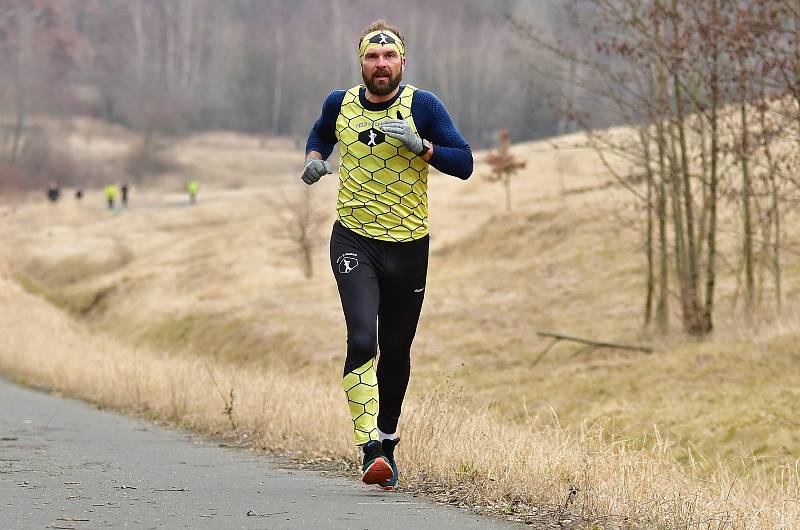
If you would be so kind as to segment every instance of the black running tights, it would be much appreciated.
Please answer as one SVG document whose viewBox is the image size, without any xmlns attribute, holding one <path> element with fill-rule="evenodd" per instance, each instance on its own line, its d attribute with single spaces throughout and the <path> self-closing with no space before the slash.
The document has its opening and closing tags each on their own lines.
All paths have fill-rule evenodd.
<svg viewBox="0 0 800 530">
<path fill-rule="evenodd" d="M 331 265 L 337 282 L 347 328 L 347 354 L 344 369 L 345 375 L 372 359 L 379 349 L 377 372 L 379 395 L 378 429 L 386 433 L 395 433 L 410 375 L 410 351 L 422 306 L 426 281 L 429 247 L 429 236 L 409 242 L 390 242 L 366 237 L 356 233 L 336 221 L 332 232 L 330 250 Z"/>
</svg>

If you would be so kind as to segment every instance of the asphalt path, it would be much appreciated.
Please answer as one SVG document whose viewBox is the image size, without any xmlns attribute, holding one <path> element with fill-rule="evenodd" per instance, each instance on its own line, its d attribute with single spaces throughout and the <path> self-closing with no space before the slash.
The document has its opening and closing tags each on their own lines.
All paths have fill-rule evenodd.
<svg viewBox="0 0 800 530">
<path fill-rule="evenodd" d="M 507 529 L 520 527 L 501 520 L 485 518 L 400 493 L 388 493 L 352 480 L 311 471 L 288 469 L 284 461 L 239 449 L 222 447 L 213 440 L 102 410 L 85 403 L 21 387 L 0 379 L 0 529 L 186 528 L 243 529 L 301 528 L 305 529 L 330 528 L 383 529 L 400 528 Z"/>
</svg>

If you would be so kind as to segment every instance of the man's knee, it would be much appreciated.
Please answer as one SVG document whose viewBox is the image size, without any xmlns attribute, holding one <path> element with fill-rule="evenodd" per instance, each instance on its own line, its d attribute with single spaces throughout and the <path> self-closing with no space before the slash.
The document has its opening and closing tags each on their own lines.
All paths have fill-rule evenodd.
<svg viewBox="0 0 800 530">
<path fill-rule="evenodd" d="M 362 365 L 367 362 L 375 356 L 377 347 L 377 339 L 374 334 L 366 333 L 355 333 L 349 335 L 347 341 L 347 357 L 345 365 L 345 374 Z"/>
<path fill-rule="evenodd" d="M 411 363 L 410 354 L 410 347 L 406 348 L 391 348 L 388 347 L 384 348 L 380 348 L 379 367 L 389 369 L 393 372 L 398 372 L 410 370 Z"/>
</svg>

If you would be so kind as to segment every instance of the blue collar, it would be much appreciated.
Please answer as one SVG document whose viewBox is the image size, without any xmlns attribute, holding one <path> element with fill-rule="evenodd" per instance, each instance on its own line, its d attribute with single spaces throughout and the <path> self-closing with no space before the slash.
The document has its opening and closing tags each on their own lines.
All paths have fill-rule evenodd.
<svg viewBox="0 0 800 530">
<path fill-rule="evenodd" d="M 359 100 L 363 108 L 373 111 L 378 111 L 385 110 L 391 107 L 394 102 L 400 97 L 406 85 L 401 84 L 397 93 L 389 100 L 379 103 L 370 102 L 365 96 L 366 90 L 365 86 L 361 85 L 359 91 Z"/>
</svg>

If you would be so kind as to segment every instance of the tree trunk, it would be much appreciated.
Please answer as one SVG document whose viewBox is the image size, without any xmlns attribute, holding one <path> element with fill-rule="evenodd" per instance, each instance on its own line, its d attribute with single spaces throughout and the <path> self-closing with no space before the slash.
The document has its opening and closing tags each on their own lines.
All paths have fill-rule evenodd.
<svg viewBox="0 0 800 530">
<path fill-rule="evenodd" d="M 145 52 L 146 54 L 144 31 L 144 11 L 145 9 L 143 0 L 134 0 L 129 6 L 134 32 L 135 45 L 134 46 L 135 51 L 134 60 L 137 89 L 141 98 L 141 90 L 145 75 Z"/>
<path fill-rule="evenodd" d="M 698 215 L 698 226 L 695 238 L 697 242 L 697 246 L 696 250 L 698 263 L 698 276 L 701 276 L 702 266 L 702 259 L 704 252 L 704 246 L 706 239 L 706 233 L 709 209 L 709 170 L 707 142 L 708 134 L 706 130 L 705 117 L 698 113 L 697 118 L 699 125 L 699 133 L 701 165 L 702 208 Z M 702 299 L 700 287 L 698 285 L 697 297 L 699 302 Z"/>
<path fill-rule="evenodd" d="M 669 300 L 669 282 L 668 255 L 669 251 L 667 231 L 667 192 L 666 185 L 668 176 L 665 158 L 666 143 L 663 127 L 663 122 L 658 122 L 657 131 L 659 158 L 659 177 L 658 207 L 657 211 L 659 226 L 659 259 L 660 263 L 659 280 L 659 296 L 657 310 L 657 321 L 659 330 L 663 335 L 668 332 L 669 318 L 668 304 Z"/>
<path fill-rule="evenodd" d="M 720 100 L 719 73 L 719 50 L 716 41 L 712 45 L 710 87 L 711 97 L 709 122 L 710 120 L 710 168 L 708 198 L 708 215 L 706 277 L 705 300 L 702 319 L 704 333 L 710 333 L 713 329 L 713 318 L 716 270 L 716 247 L 718 184 L 719 140 L 718 121 L 718 107 Z M 718 0 L 712 0 L 712 6 L 714 21 L 718 19 Z"/>
<path fill-rule="evenodd" d="M 667 334 L 669 325 L 669 247 L 667 227 L 668 220 L 667 205 L 667 186 L 670 177 L 667 160 L 667 136 L 664 128 L 668 123 L 665 119 L 669 112 L 667 101 L 667 83 L 663 65 L 659 63 L 651 77 L 654 81 L 651 92 L 655 97 L 656 105 L 655 120 L 659 175 L 657 212 L 659 228 L 659 289 L 656 319 L 659 332 L 663 334 Z M 661 40 L 661 25 L 658 20 L 654 20 L 654 29 L 657 39 Z"/>
<path fill-rule="evenodd" d="M 794 86 L 791 87 L 791 91 L 794 97 L 794 100 L 797 106 L 796 113 L 796 117 L 798 128 L 798 132 L 800 132 L 800 0 L 795 0 L 793 12 L 793 35 L 789 35 L 794 39 L 794 55 L 793 60 L 795 69 L 794 74 Z M 796 139 L 798 146 L 800 146 L 800 134 L 797 134 Z"/>
<path fill-rule="evenodd" d="M 303 256 L 303 262 L 304 276 L 309 280 L 313 275 L 313 271 L 312 248 L 311 244 L 306 237 L 301 243 Z"/>
<path fill-rule="evenodd" d="M 678 134 L 680 162 L 680 176 L 682 180 L 683 206 L 685 217 L 685 266 L 686 283 L 684 291 L 685 300 L 684 305 L 684 322 L 688 333 L 695 335 L 702 333 L 699 318 L 699 307 L 697 296 L 699 279 L 698 274 L 698 259 L 695 242 L 694 212 L 688 155 L 688 145 L 686 133 L 686 119 L 684 105 L 683 93 L 680 76 L 680 63 L 673 67 L 672 79 L 676 112 L 676 125 Z M 672 0 L 673 15 L 672 19 L 673 38 L 679 38 L 678 17 L 678 0 Z"/>
<path fill-rule="evenodd" d="M 640 139 L 643 149 L 645 170 L 647 181 L 647 222 L 645 242 L 647 261 L 646 284 L 645 311 L 644 322 L 645 328 L 650 325 L 652 318 L 655 284 L 653 235 L 654 225 L 654 216 L 653 212 L 654 208 L 653 196 L 654 192 L 654 177 L 651 162 L 650 140 L 649 125 L 648 128 L 640 127 Z"/>
<path fill-rule="evenodd" d="M 748 322 L 752 324 L 755 291 L 754 278 L 752 239 L 753 234 L 751 205 L 752 189 L 752 184 L 749 165 L 749 141 L 748 104 L 746 94 L 746 82 L 744 68 L 744 60 L 740 56 L 739 63 L 740 115 L 741 138 L 740 143 L 740 162 L 742 173 L 742 193 L 743 237 L 743 257 L 745 273 L 745 315 Z"/>
<path fill-rule="evenodd" d="M 689 317 L 690 310 L 688 302 L 689 280 L 682 206 L 681 197 L 681 187 L 682 182 L 678 166 L 677 141 L 675 137 L 674 124 L 669 123 L 669 156 L 668 160 L 670 184 L 673 227 L 675 252 L 675 259 L 682 312 L 682 319 L 685 331 L 689 332 L 691 327 Z"/>
<path fill-rule="evenodd" d="M 15 111 L 15 122 L 12 134 L 12 143 L 10 155 L 10 162 L 15 163 L 20 156 L 30 102 L 30 86 L 29 71 L 33 57 L 32 49 L 33 45 L 34 32 L 33 21 L 27 13 L 21 13 L 17 16 L 18 22 L 19 44 L 16 56 L 15 72 L 16 76 L 15 81 L 16 98 Z"/>
<path fill-rule="evenodd" d="M 773 271 L 775 280 L 776 296 L 776 303 L 778 316 L 782 313 L 782 296 L 781 277 L 782 273 L 781 268 L 780 253 L 781 237 L 780 232 L 781 228 L 779 204 L 778 199 L 778 190 L 775 173 L 771 171 L 770 176 L 770 181 L 772 196 L 772 201 L 773 217 L 775 225 L 775 231 L 773 249 Z"/>
<path fill-rule="evenodd" d="M 770 253 L 770 249 L 772 238 L 772 210 L 771 205 L 767 211 L 762 212 L 760 203 L 757 199 L 752 202 L 756 210 L 756 218 L 758 219 L 761 231 L 761 236 L 760 249 L 756 257 L 758 264 L 756 282 L 756 298 L 755 307 L 758 313 L 763 313 L 763 298 L 765 286 L 766 269 L 768 265 L 771 265 Z"/>
<path fill-rule="evenodd" d="M 10 158 L 11 163 L 15 163 L 19 156 L 21 148 L 22 138 L 25 127 L 27 112 L 27 96 L 26 91 L 22 88 L 21 83 L 18 86 L 19 93 L 16 108 L 16 117 L 13 131 Z"/>
<path fill-rule="evenodd" d="M 341 2 L 330 2 L 331 14 L 330 24 L 332 31 L 332 41 L 334 45 L 342 47 L 345 43 L 344 36 L 344 29 L 343 18 L 341 10 Z M 333 69 L 334 69 L 332 81 L 334 86 L 338 87 L 343 85 L 345 81 L 344 77 L 343 68 L 347 62 L 340 60 L 333 60 Z"/>
<path fill-rule="evenodd" d="M 283 30 L 279 24 L 275 29 L 277 61 L 273 93 L 273 99 L 271 127 L 271 131 L 274 136 L 280 134 L 280 125 L 282 101 L 282 90 L 284 82 L 285 60 L 285 47 Z"/>
<path fill-rule="evenodd" d="M 772 248 L 765 249 L 765 261 L 767 258 L 766 254 L 770 254 L 771 267 L 775 282 L 776 311 L 779 316 L 782 311 L 780 248 L 780 212 L 777 175 L 778 171 L 770 143 L 769 125 L 766 118 L 766 107 L 762 105 L 760 109 L 760 118 L 764 152 L 767 163 L 768 179 L 771 198 L 770 219 L 774 227 L 774 237 L 765 238 L 765 246 L 771 243 Z M 761 101 L 767 101 L 765 79 L 761 81 Z"/>
</svg>

